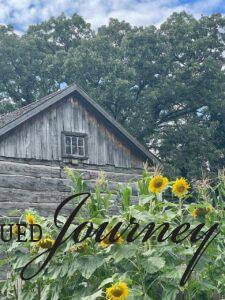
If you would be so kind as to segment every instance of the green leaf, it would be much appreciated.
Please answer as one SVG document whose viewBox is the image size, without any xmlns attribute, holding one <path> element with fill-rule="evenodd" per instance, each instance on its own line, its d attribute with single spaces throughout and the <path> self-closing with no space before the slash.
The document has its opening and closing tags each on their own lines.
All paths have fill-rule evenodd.
<svg viewBox="0 0 225 300">
<path fill-rule="evenodd" d="M 76 257 L 74 262 L 71 263 L 70 267 L 67 272 L 72 276 L 72 274 L 76 273 L 76 271 L 79 271 L 82 275 L 84 277 L 87 279 L 89 279 L 95 271 L 105 263 L 103 256 L 98 255 L 89 255 L 85 256 L 82 256 Z"/>
<path fill-rule="evenodd" d="M 117 246 L 117 249 L 116 249 L 114 254 L 113 255 L 115 262 L 116 263 L 117 263 L 123 259 L 127 259 L 133 257 L 135 254 L 137 250 L 137 246 L 133 244 L 129 244 L 127 245 L 121 245 Z"/>
<path fill-rule="evenodd" d="M 176 299 L 177 294 L 178 296 L 179 291 L 178 287 L 171 286 L 167 285 L 167 287 L 166 285 L 163 291 L 162 300 L 172 300 Z"/>
<path fill-rule="evenodd" d="M 99 286 L 99 288 L 101 288 L 108 284 L 113 282 L 114 281 L 114 277 L 109 277 L 111 278 L 107 278 L 103 280 Z"/>
<path fill-rule="evenodd" d="M 82 297 L 81 300 L 93 300 L 97 299 L 97 298 L 102 296 L 102 290 L 100 290 L 96 292 L 95 293 L 88 296 Z"/>
<path fill-rule="evenodd" d="M 149 273 L 153 273 L 157 272 L 165 266 L 165 260 L 163 258 L 154 256 L 156 257 L 150 257 L 147 259 L 143 259 L 141 263 L 144 269 Z"/>
</svg>

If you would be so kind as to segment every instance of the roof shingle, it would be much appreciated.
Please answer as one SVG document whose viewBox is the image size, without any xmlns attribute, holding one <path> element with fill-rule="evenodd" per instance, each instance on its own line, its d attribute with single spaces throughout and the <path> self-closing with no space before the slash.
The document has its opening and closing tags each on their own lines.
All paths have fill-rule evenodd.
<svg viewBox="0 0 225 300">
<path fill-rule="evenodd" d="M 58 90 L 58 91 L 51 94 L 42 98 L 39 100 L 31 103 L 18 109 L 6 114 L 0 115 L 0 128 L 1 128 L 13 121 L 22 115 L 31 110 L 35 108 L 44 102 L 48 100 L 54 96 L 61 93 L 62 91 L 63 90 Z"/>
</svg>

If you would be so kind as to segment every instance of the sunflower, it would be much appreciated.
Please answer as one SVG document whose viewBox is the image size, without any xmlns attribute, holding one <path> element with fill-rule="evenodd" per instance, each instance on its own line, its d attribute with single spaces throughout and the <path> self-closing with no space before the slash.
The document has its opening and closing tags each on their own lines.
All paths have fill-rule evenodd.
<svg viewBox="0 0 225 300">
<path fill-rule="evenodd" d="M 123 282 L 119 282 L 106 289 L 106 299 L 111 300 L 124 300 L 128 297 L 129 291 L 128 286 Z"/>
<path fill-rule="evenodd" d="M 82 253 L 87 252 L 88 248 L 88 244 L 89 243 L 85 242 L 79 245 L 74 245 L 69 248 L 69 252 L 73 253 L 75 252 Z"/>
<path fill-rule="evenodd" d="M 210 205 L 206 206 L 208 207 L 201 207 L 194 209 L 191 213 L 192 216 L 196 218 L 197 217 L 203 217 L 207 215 L 213 211 L 213 207 Z"/>
<path fill-rule="evenodd" d="M 213 210 L 213 208 L 211 204 L 209 204 L 206 209 L 207 211 L 207 213 L 211 213 Z"/>
<path fill-rule="evenodd" d="M 108 236 L 100 242 L 100 244 L 102 248 L 106 248 L 113 244 L 113 243 L 112 244 L 109 240 L 109 236 Z M 124 240 L 119 234 L 118 232 L 115 236 L 115 238 L 118 240 L 114 241 L 115 244 L 121 244 L 125 241 Z"/>
<path fill-rule="evenodd" d="M 169 182 L 167 178 L 162 176 L 163 175 L 156 175 L 152 177 L 149 183 L 149 190 L 154 193 L 160 193 L 167 187 L 168 183 Z"/>
<path fill-rule="evenodd" d="M 14 224 L 12 227 L 12 232 L 13 236 L 16 236 L 18 233 L 18 228 L 17 224 Z"/>
<path fill-rule="evenodd" d="M 109 247 L 111 245 L 106 237 L 105 239 L 100 242 L 100 244 L 103 249 Z"/>
<path fill-rule="evenodd" d="M 53 239 L 49 238 L 44 238 L 42 239 L 37 243 L 38 247 L 42 248 L 43 249 L 48 249 L 52 248 L 53 244 L 54 246 L 55 241 Z"/>
<path fill-rule="evenodd" d="M 177 196 L 178 198 L 182 198 L 187 194 L 189 189 L 190 189 L 190 186 L 187 181 L 183 178 L 179 178 L 177 179 L 176 180 L 174 184 L 173 183 L 172 190 L 173 194 Z"/>
<path fill-rule="evenodd" d="M 192 211 L 191 214 L 194 218 L 198 217 L 198 210 L 196 209 Z"/>
<path fill-rule="evenodd" d="M 25 219 L 27 224 L 35 224 L 35 218 L 32 214 L 28 213 L 27 215 L 26 213 Z"/>
</svg>

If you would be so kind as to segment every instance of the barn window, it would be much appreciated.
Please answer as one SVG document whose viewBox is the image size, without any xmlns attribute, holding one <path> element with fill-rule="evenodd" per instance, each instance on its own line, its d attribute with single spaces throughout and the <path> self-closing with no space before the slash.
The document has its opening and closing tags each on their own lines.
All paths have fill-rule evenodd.
<svg viewBox="0 0 225 300">
<path fill-rule="evenodd" d="M 66 157 L 83 158 L 81 159 L 87 158 L 87 135 L 84 133 L 71 133 L 63 132 L 62 134 L 62 138 L 63 156 Z"/>
</svg>

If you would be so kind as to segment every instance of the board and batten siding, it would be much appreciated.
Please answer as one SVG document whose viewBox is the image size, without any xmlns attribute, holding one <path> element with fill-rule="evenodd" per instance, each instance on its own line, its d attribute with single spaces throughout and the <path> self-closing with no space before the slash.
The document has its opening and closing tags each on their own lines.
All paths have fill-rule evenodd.
<svg viewBox="0 0 225 300">
<path fill-rule="evenodd" d="M 143 168 L 143 161 L 132 153 L 132 150 L 128 147 L 108 128 L 92 113 L 85 108 L 79 101 L 72 97 L 70 97 L 50 107 L 16 128 L 7 135 L 3 137 L 0 143 L 0 156 L 6 157 L 58 161 L 62 161 L 61 136 L 62 132 L 79 132 L 87 134 L 88 144 L 88 159 L 83 162 L 96 165 L 112 165 L 116 167 L 131 168 Z"/>
</svg>

